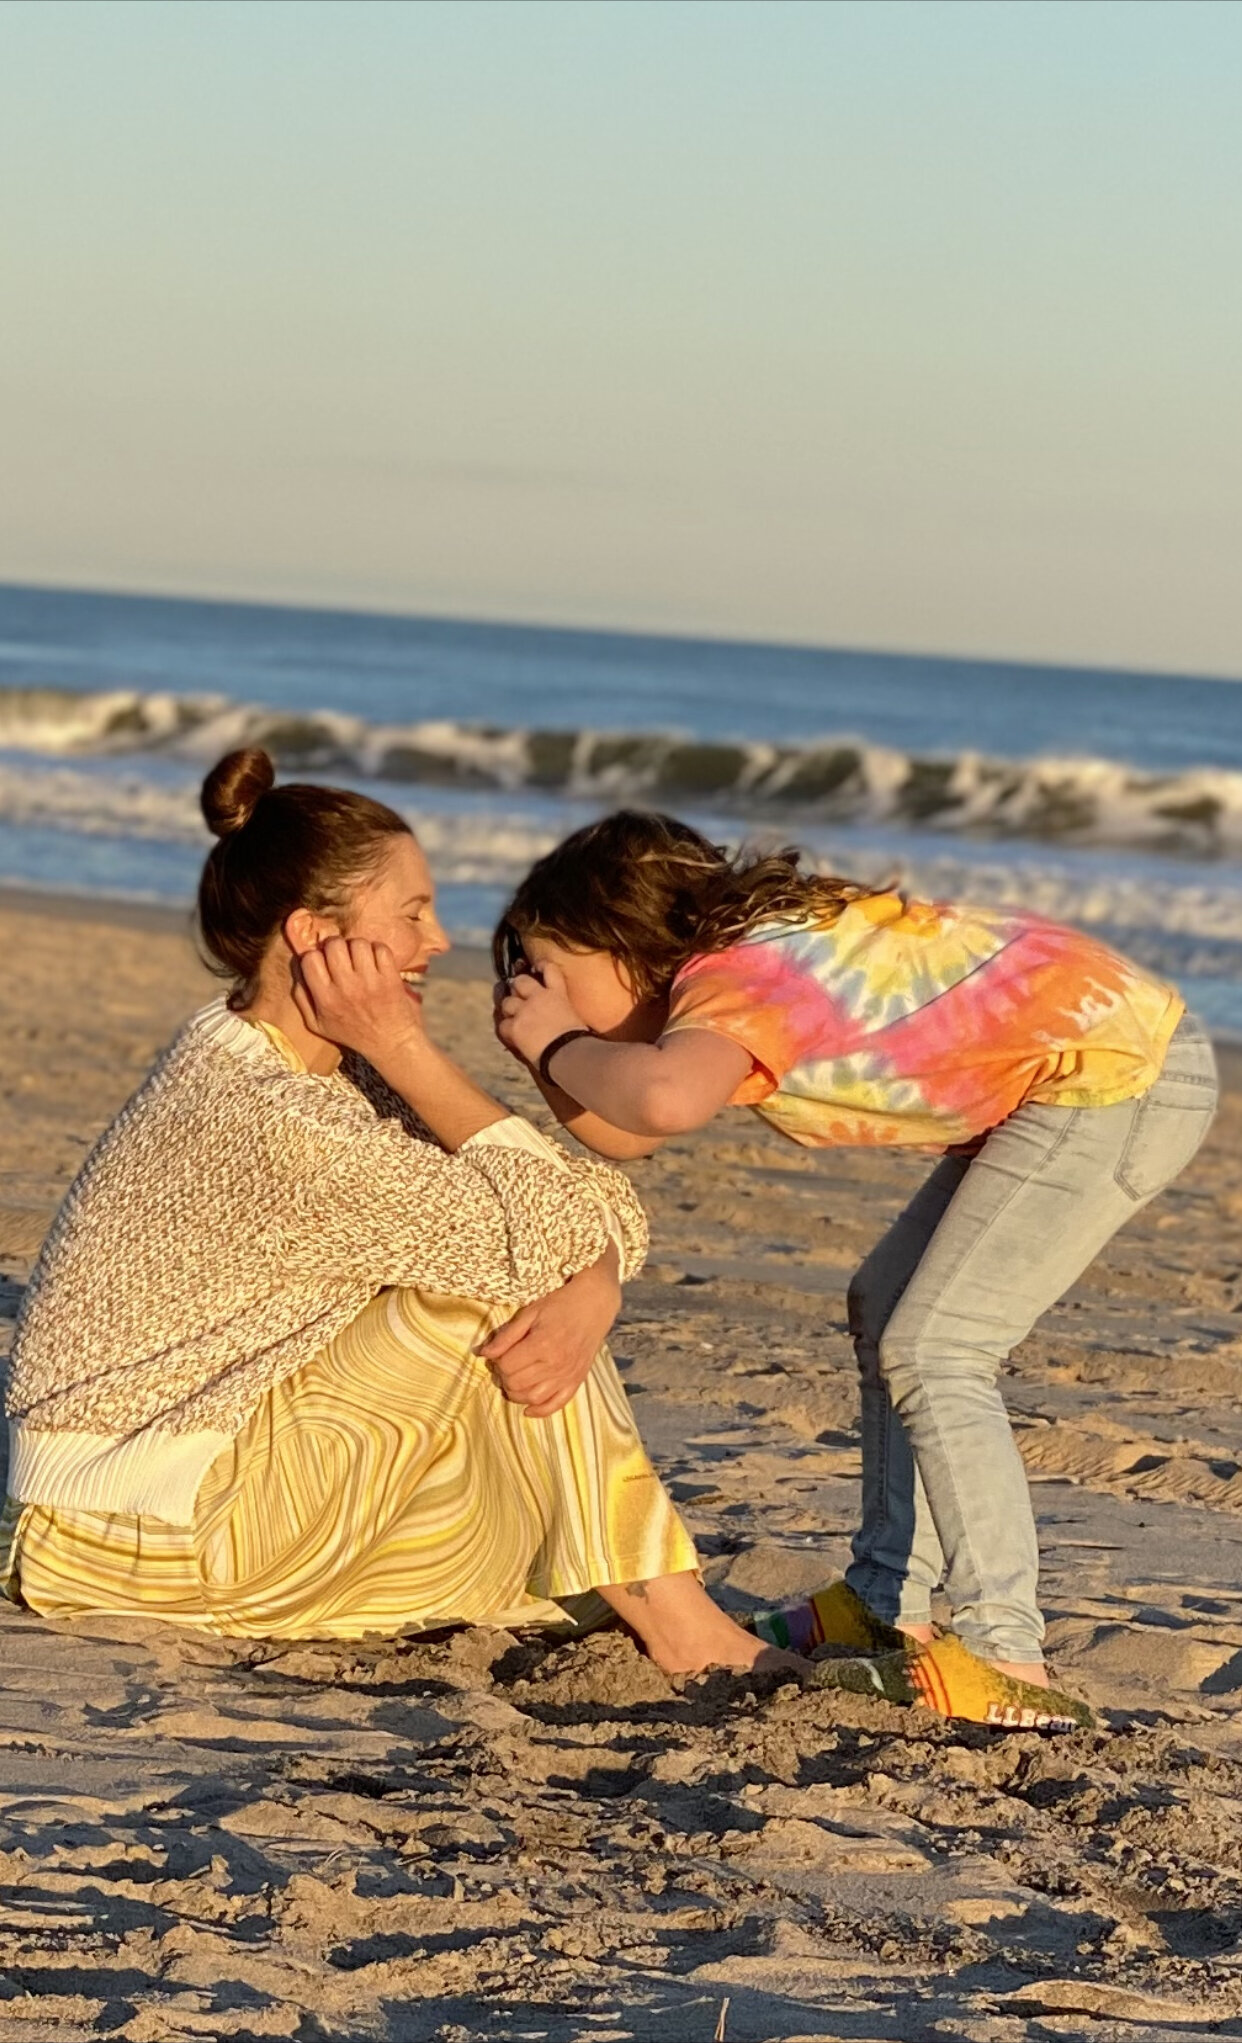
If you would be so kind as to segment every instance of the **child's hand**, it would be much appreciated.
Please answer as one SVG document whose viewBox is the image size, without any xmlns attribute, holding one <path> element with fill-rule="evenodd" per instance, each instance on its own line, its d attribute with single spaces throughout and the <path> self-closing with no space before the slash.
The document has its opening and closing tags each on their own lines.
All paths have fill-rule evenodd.
<svg viewBox="0 0 1242 2043">
<path fill-rule="evenodd" d="M 525 1062 L 521 1055 L 507 1040 L 503 1031 L 505 1018 L 502 1006 L 510 991 L 509 981 L 500 980 L 493 985 L 493 1022 L 494 1032 L 498 1041 L 518 1062 Z"/>
<path fill-rule="evenodd" d="M 537 1066 L 543 1052 L 558 1036 L 585 1025 L 570 1001 L 563 972 L 552 962 L 542 967 L 542 981 L 524 973 L 514 980 L 499 1003 L 496 1030 L 500 1042 L 533 1067 Z"/>
</svg>

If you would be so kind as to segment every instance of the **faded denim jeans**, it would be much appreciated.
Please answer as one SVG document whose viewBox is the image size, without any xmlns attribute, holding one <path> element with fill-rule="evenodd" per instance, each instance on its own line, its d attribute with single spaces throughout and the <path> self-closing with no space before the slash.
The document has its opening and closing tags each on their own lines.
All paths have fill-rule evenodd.
<svg viewBox="0 0 1242 2043">
<path fill-rule="evenodd" d="M 997 1382 L 1003 1363 L 1043 1313 L 1065 1293 L 1117 1230 L 1186 1167 L 1206 1137 L 1218 1100 L 1213 1048 L 1200 1022 L 1186 1015 L 1174 1033 L 1160 1078 L 1141 1098 L 1113 1106 L 1070 1108 L 1027 1104 L 991 1132 L 975 1157 L 946 1156 L 861 1267 L 849 1289 L 849 1313 L 862 1387 L 863 1505 L 847 1581 L 875 1614 L 888 1621 L 927 1622 L 932 1594 L 943 1581 L 957 1634 L 985 1659 L 1036 1662 L 1042 1658 L 1043 1623 L 1038 1604 L 1038 1548 L 1028 1486 Z"/>
</svg>

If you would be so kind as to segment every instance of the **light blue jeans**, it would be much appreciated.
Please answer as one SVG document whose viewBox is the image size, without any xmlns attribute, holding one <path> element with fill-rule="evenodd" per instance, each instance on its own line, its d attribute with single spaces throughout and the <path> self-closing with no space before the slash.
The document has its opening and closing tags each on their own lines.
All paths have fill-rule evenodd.
<svg viewBox="0 0 1242 2043">
<path fill-rule="evenodd" d="M 1186 1015 L 1172 1037 L 1163 1071 L 1147 1094 L 1116 1106 L 1076 1108 L 1025 1105 L 991 1132 L 975 1157 L 945 1157 L 859 1270 L 849 1290 L 849 1318 L 862 1380 L 863 1514 L 846 1580 L 875 1614 L 889 1621 L 927 1622 L 932 1594 L 943 1581 L 957 1633 L 983 1658 L 1036 1662 L 1042 1658 L 1043 1622 L 1038 1605 L 1038 1549 L 1028 1486 L 998 1386 L 999 1371 L 1010 1353 L 1128 1219 L 1183 1171 L 1204 1140 L 1216 1110 L 1218 1085 L 1213 1048 L 1200 1022 Z"/>
</svg>

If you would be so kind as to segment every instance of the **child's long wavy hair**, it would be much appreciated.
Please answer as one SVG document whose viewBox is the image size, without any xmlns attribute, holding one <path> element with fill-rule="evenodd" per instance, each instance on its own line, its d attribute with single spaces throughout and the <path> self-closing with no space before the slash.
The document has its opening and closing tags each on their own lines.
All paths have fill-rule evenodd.
<svg viewBox="0 0 1242 2043">
<path fill-rule="evenodd" d="M 834 920 L 847 904 L 877 891 L 862 884 L 800 871 L 800 850 L 791 846 L 770 853 L 743 850 L 732 856 L 671 815 L 619 810 L 573 834 L 534 865 L 513 896 L 492 940 L 498 977 L 509 976 L 512 950 L 530 934 L 544 934 L 572 950 L 610 953 L 624 965 L 639 999 L 663 996 L 690 957 L 726 949 L 765 921 Z"/>
</svg>

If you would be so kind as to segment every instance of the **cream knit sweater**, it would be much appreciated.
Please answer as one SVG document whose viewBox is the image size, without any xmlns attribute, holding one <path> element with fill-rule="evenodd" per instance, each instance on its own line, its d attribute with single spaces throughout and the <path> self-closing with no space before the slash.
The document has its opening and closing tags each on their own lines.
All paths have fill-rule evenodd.
<svg viewBox="0 0 1242 2043">
<path fill-rule="evenodd" d="M 22 1502 L 190 1522 L 200 1478 L 271 1388 L 322 1348 L 385 1286 L 408 1285 L 516 1308 L 600 1259 L 611 1237 L 622 1247 L 622 1276 L 633 1275 L 647 1250 L 646 1222 L 628 1180 L 614 1168 L 571 1157 L 515 1117 L 484 1130 L 453 1156 L 444 1152 L 366 1064 L 349 1062 L 330 1078 L 295 1072 L 261 1030 L 229 1012 L 222 997 L 194 1016 L 96 1145 L 65 1198 L 36 1265 L 19 1322 L 6 1400 L 10 1429 L 9 1495 Z"/>
</svg>

